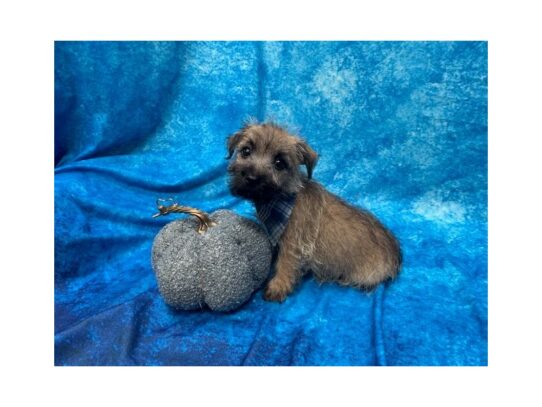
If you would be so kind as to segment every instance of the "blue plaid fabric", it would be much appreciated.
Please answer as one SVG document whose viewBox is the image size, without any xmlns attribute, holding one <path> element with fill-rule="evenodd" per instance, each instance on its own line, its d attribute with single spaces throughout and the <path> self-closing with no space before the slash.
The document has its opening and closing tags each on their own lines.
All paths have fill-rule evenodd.
<svg viewBox="0 0 542 407">
<path fill-rule="evenodd" d="M 296 195 L 280 196 L 267 203 L 256 205 L 257 216 L 264 226 L 274 248 L 276 246 L 286 226 L 292 210 L 295 203 Z"/>
</svg>

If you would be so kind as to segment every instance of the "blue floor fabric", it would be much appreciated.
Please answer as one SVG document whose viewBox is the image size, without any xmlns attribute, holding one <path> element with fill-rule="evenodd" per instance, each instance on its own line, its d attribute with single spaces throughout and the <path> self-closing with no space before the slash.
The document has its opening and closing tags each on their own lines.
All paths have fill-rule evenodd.
<svg viewBox="0 0 542 407">
<path fill-rule="evenodd" d="M 487 365 L 487 42 L 56 42 L 55 49 L 55 365 Z M 153 219 L 156 198 L 177 197 L 181 203 L 211 212 L 224 207 L 253 218 L 254 210 L 249 204 L 231 196 L 227 189 L 225 140 L 249 116 L 276 120 L 302 135 L 321 156 L 313 177 L 345 200 L 373 211 L 396 235 L 402 244 L 404 265 L 399 278 L 369 294 L 351 288 L 319 283 L 307 277 L 283 304 L 264 302 L 260 289 L 240 310 L 225 314 L 206 311 L 178 312 L 167 307 L 159 295 L 150 262 L 151 244 L 159 229 L 177 216 Z"/>
</svg>

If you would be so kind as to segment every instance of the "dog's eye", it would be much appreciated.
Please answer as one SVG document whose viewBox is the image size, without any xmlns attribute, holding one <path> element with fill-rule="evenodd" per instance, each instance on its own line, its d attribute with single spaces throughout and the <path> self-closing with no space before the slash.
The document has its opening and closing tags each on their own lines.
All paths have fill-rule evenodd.
<svg viewBox="0 0 542 407">
<path fill-rule="evenodd" d="M 245 147 L 241 149 L 241 156 L 245 158 L 247 158 L 251 153 L 251 149 L 249 147 Z"/>
<path fill-rule="evenodd" d="M 274 162 L 274 167 L 278 170 L 280 171 L 285 169 L 286 168 L 286 164 L 284 160 L 280 158 L 276 158 Z"/>
</svg>

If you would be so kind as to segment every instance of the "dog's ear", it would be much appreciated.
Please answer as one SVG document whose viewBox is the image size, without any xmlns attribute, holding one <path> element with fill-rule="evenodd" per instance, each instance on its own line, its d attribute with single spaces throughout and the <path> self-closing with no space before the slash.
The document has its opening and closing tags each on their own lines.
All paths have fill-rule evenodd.
<svg viewBox="0 0 542 407">
<path fill-rule="evenodd" d="M 230 159 L 233 155 L 235 149 L 241 140 L 244 134 L 243 130 L 241 130 L 236 133 L 232 135 L 227 138 L 227 144 L 228 156 L 225 158 Z"/>
<path fill-rule="evenodd" d="M 318 155 L 305 141 L 300 139 L 297 143 L 296 147 L 297 149 L 297 153 L 299 160 L 300 164 L 302 164 L 306 166 L 308 178 L 311 179 L 312 177 L 313 168 L 315 167 L 318 160 Z"/>
</svg>

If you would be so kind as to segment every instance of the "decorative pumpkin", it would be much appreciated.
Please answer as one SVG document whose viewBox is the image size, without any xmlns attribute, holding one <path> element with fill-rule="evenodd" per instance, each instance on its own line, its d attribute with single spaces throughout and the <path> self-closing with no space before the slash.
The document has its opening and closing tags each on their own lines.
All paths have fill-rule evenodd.
<svg viewBox="0 0 542 407">
<path fill-rule="evenodd" d="M 190 310 L 207 307 L 215 311 L 229 311 L 237 308 L 247 301 L 255 290 L 259 289 L 269 275 L 272 258 L 272 249 L 268 237 L 260 225 L 231 211 L 219 210 L 209 215 L 196 209 L 175 204 L 166 207 L 158 203 L 159 212 L 155 216 L 167 215 L 172 212 L 190 213 L 193 217 L 174 221 L 164 226 L 154 239 L 152 250 L 152 265 L 157 279 L 159 291 L 167 304 L 177 309 Z"/>
</svg>

